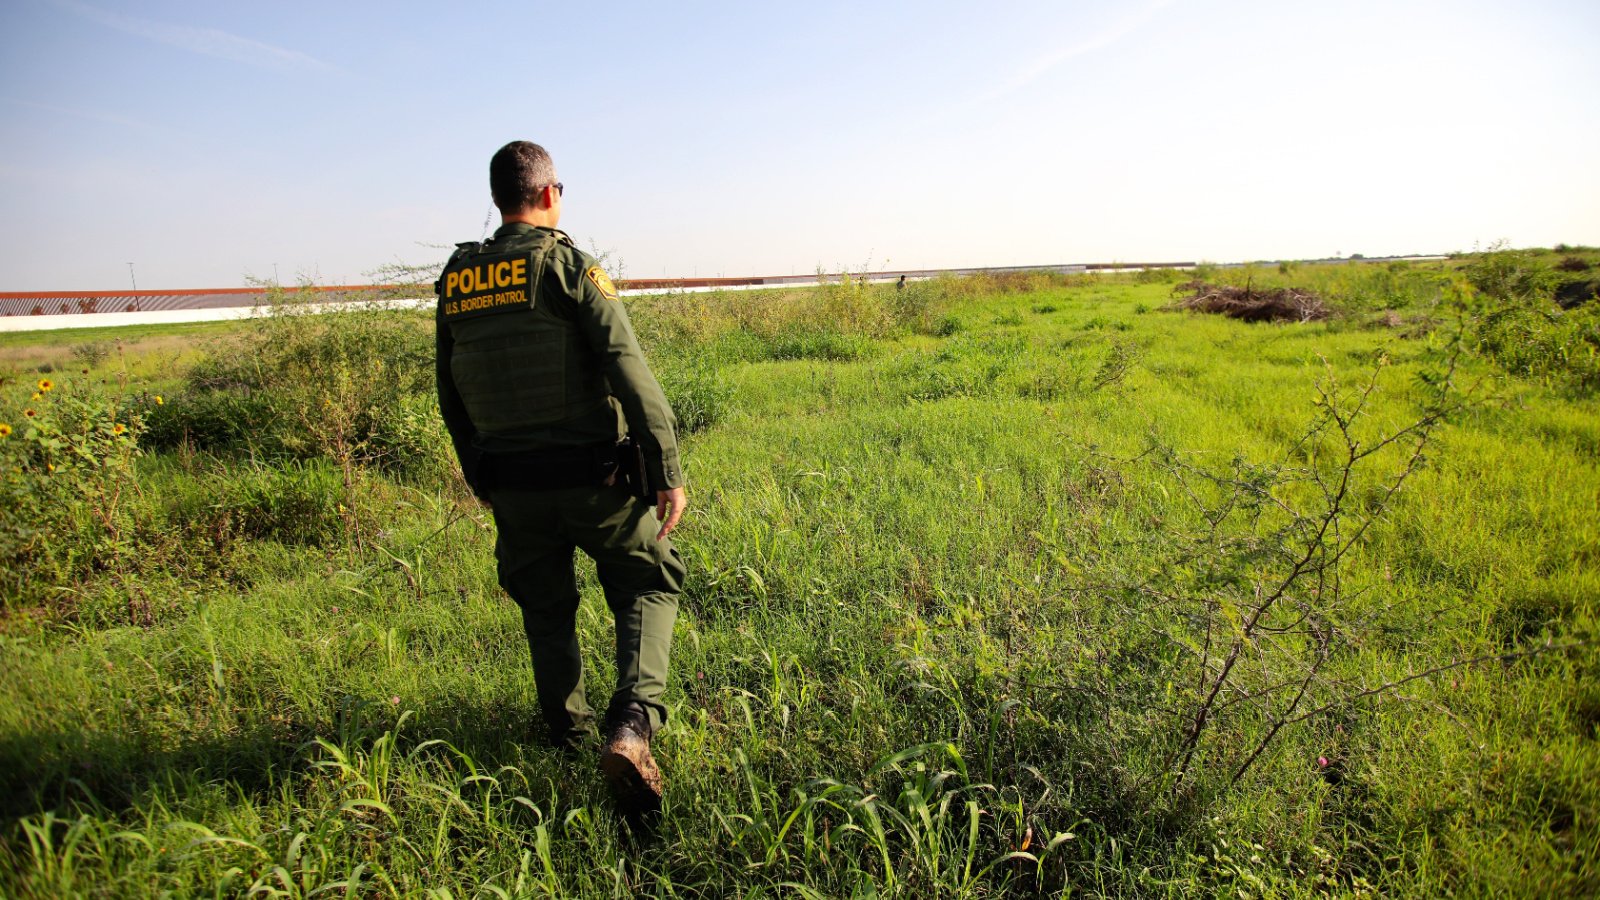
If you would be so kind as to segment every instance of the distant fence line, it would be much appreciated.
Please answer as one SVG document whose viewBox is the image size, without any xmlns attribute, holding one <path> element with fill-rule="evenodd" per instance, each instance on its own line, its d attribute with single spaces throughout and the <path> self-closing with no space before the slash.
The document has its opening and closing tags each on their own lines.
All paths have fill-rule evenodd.
<svg viewBox="0 0 1600 900">
<path fill-rule="evenodd" d="M 105 291 L 0 292 L 0 316 L 82 315 L 229 308 L 249 308 L 264 304 L 269 289 L 253 287 L 185 290 Z M 311 288 L 332 302 L 348 299 L 369 298 L 376 292 L 384 291 L 386 286 L 343 285 Z"/>
<path fill-rule="evenodd" d="M 270 287 L 196 289 L 192 290 L 0 292 L 0 316 L 82 315 L 200 309 L 251 308 L 265 303 Z M 1194 263 L 1115 263 L 886 271 L 816 275 L 617 279 L 620 290 L 632 292 L 815 285 L 848 277 L 876 282 L 925 279 L 945 275 L 997 274 L 1034 271 L 1078 273 L 1099 269 L 1192 267 Z M 324 302 L 372 299 L 375 295 L 399 298 L 400 293 L 415 292 L 415 287 L 388 285 L 311 286 Z"/>
<path fill-rule="evenodd" d="M 130 324 L 137 322 L 186 322 L 248 317 L 254 309 L 267 305 L 270 287 L 251 287 L 181 290 L 0 292 L 0 331 Z M 675 291 L 744 290 L 769 287 L 808 286 L 848 279 L 879 283 L 923 280 L 943 276 L 998 275 L 1028 272 L 1078 273 L 1196 268 L 1197 262 L 1123 262 L 982 267 L 772 276 L 660 278 L 617 279 L 619 289 L 627 294 Z M 339 285 L 309 287 L 325 305 L 357 301 L 421 302 L 415 285 Z M 1380 262 L 1446 259 L 1438 255 L 1310 260 L 1306 263 Z M 1273 262 L 1222 264 L 1226 267 L 1275 263 Z"/>
</svg>

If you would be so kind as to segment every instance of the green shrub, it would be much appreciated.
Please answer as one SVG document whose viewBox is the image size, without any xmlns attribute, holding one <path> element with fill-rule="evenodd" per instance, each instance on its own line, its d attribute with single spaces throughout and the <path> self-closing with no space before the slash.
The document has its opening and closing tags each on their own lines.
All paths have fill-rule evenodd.
<svg viewBox="0 0 1600 900">
<path fill-rule="evenodd" d="M 1096 315 L 1085 321 L 1081 327 L 1086 330 L 1102 330 L 1127 331 L 1132 327 L 1129 323 L 1109 318 L 1102 315 Z"/>
<path fill-rule="evenodd" d="M 319 546 L 337 536 L 342 524 L 344 487 L 341 472 L 324 460 L 291 461 L 279 467 L 262 464 L 220 467 L 204 475 L 175 482 L 164 503 L 163 525 L 189 548 L 204 543 L 216 553 L 241 540 L 270 540 L 285 544 Z"/>
<path fill-rule="evenodd" d="M 93 368 L 98 366 L 109 357 L 112 348 L 106 342 L 96 341 L 74 345 L 71 349 L 72 355 L 75 361 L 85 368 Z"/>
<path fill-rule="evenodd" d="M 1543 255 L 1534 251 L 1497 248 L 1474 256 L 1460 268 L 1463 276 L 1475 291 L 1470 304 L 1481 311 L 1471 327 L 1476 349 L 1510 372 L 1583 391 L 1600 390 L 1600 308 L 1589 302 L 1564 311 L 1555 302 L 1555 290 L 1566 278 L 1547 263 Z"/>
<path fill-rule="evenodd" d="M 387 461 L 397 445 L 397 432 L 417 423 L 408 397 L 434 392 L 434 348 L 431 315 L 416 311 L 368 310 L 355 307 L 312 315 L 295 303 L 283 302 L 268 316 L 255 321 L 237 338 L 215 347 L 189 374 L 190 393 L 210 398 L 185 397 L 183 403 L 170 403 L 172 421 L 161 424 L 160 445 L 169 447 L 187 433 L 200 447 L 300 458 L 326 456 L 347 464 L 379 465 Z"/>
<path fill-rule="evenodd" d="M 1018 367 L 1027 346 L 1021 337 L 998 337 L 991 335 L 981 337 L 956 337 L 935 351 L 912 351 L 895 358 L 888 367 L 889 374 L 902 383 L 906 396 L 912 399 L 930 401 L 953 397 L 972 397 L 993 395 L 1004 379 Z"/>
<path fill-rule="evenodd" d="M 816 359 L 835 361 L 857 360 L 869 357 L 876 347 L 872 340 L 860 334 L 851 334 L 824 328 L 798 328 L 781 333 L 766 341 L 767 357 L 776 360 Z"/>
<path fill-rule="evenodd" d="M 152 449 L 162 450 L 185 446 L 208 452 L 240 450 L 253 455 L 276 456 L 287 455 L 281 436 L 292 424 L 290 413 L 282 399 L 269 392 L 236 388 L 232 389 L 197 390 L 191 389 L 172 395 L 150 410 L 146 422 L 145 444 Z"/>
<path fill-rule="evenodd" d="M 730 405 L 733 389 L 714 364 L 701 360 L 687 363 L 663 359 L 663 364 L 657 370 L 657 376 L 670 405 L 678 419 L 680 433 L 695 433 L 711 427 L 725 415 Z"/>
<path fill-rule="evenodd" d="M 1548 301 L 1559 279 L 1557 273 L 1542 263 L 1537 254 L 1526 250 L 1506 249 L 1498 245 L 1487 252 L 1476 255 L 1462 268 L 1462 272 L 1472 286 L 1481 294 L 1494 301 L 1535 302 Z"/>
<path fill-rule="evenodd" d="M 390 407 L 377 409 L 367 427 L 368 435 L 365 446 L 365 460 L 414 484 L 440 485 L 453 479 L 458 464 L 448 431 L 439 412 L 436 392 L 404 394 Z"/>
<path fill-rule="evenodd" d="M 0 599 L 41 598 L 86 568 L 117 558 L 123 552 L 129 507 L 136 497 L 133 471 L 143 419 L 125 400 L 88 389 L 75 389 L 46 378 L 15 387 L 0 399 Z"/>
<path fill-rule="evenodd" d="M 1592 303 L 1569 310 L 1534 304 L 1512 302 L 1486 314 L 1475 324 L 1478 349 L 1512 373 L 1562 384 L 1584 391 L 1600 390 L 1600 305 Z"/>
<path fill-rule="evenodd" d="M 1189 276 L 1186 270 L 1174 268 L 1148 268 L 1134 272 L 1133 281 L 1138 284 L 1167 284 L 1180 282 L 1186 280 Z"/>
</svg>

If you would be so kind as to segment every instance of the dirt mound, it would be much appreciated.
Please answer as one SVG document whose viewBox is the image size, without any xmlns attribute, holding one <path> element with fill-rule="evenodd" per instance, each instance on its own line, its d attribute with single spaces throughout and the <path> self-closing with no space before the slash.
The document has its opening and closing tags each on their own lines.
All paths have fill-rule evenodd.
<svg viewBox="0 0 1600 900">
<path fill-rule="evenodd" d="M 1333 312 L 1316 293 L 1297 288 L 1254 289 L 1250 286 L 1217 285 L 1195 280 L 1176 285 L 1173 290 L 1175 301 L 1167 308 L 1219 314 L 1249 322 L 1272 321 L 1288 321 L 1303 322 L 1327 319 Z"/>
</svg>

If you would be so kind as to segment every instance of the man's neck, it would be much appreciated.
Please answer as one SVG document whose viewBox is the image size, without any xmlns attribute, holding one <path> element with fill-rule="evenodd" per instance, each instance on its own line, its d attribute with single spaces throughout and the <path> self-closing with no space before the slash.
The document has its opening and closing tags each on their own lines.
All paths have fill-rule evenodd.
<svg viewBox="0 0 1600 900">
<path fill-rule="evenodd" d="M 551 210 L 536 209 L 517 213 L 502 213 L 502 225 L 508 225 L 514 223 L 521 223 L 543 228 L 552 229 L 557 227 L 557 217 L 551 214 Z"/>
</svg>

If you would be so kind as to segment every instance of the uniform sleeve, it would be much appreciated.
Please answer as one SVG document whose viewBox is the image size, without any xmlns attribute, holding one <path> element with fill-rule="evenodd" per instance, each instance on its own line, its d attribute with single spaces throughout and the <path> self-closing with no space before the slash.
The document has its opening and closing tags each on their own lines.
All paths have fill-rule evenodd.
<svg viewBox="0 0 1600 900">
<path fill-rule="evenodd" d="M 480 454 L 473 446 L 475 431 L 453 379 L 451 364 L 453 341 L 448 324 L 436 320 L 436 381 L 440 412 L 450 436 L 466 482 L 479 497 L 483 496 L 478 483 Z"/>
<path fill-rule="evenodd" d="M 620 403 L 630 433 L 641 446 L 649 476 L 655 486 L 669 489 L 683 486 L 684 478 L 679 461 L 676 437 L 676 420 L 662 390 L 645 361 L 624 306 L 618 299 L 606 297 L 593 280 L 581 269 L 577 275 L 577 320 L 589 345 L 600 359 L 612 393 Z"/>
</svg>

